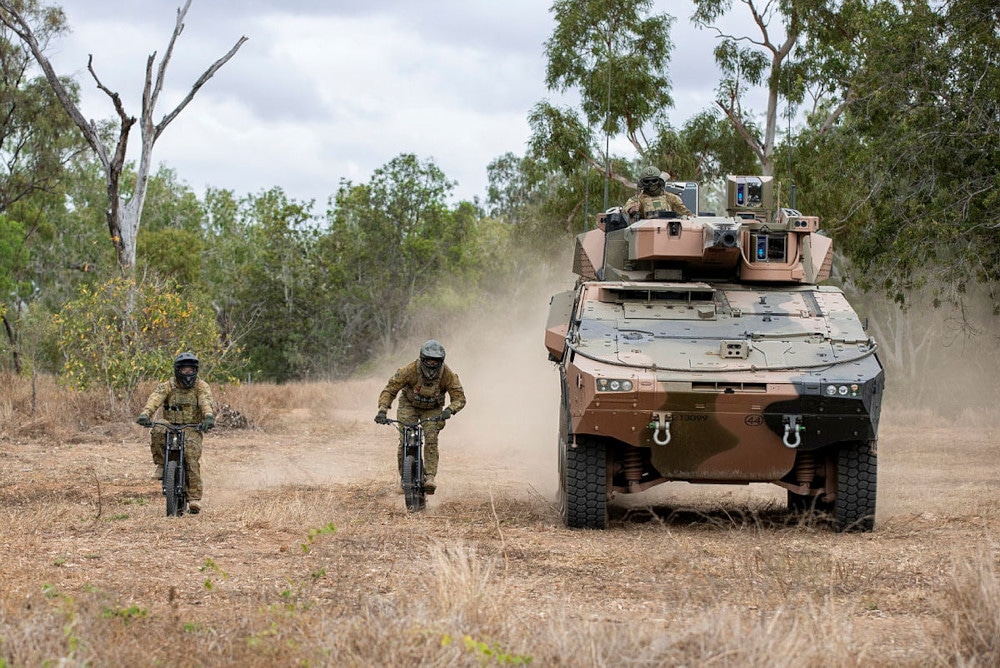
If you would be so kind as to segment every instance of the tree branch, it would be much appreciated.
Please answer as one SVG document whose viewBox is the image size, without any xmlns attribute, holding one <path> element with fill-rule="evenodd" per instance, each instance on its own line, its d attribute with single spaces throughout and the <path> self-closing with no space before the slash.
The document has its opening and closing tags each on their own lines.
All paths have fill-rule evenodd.
<svg viewBox="0 0 1000 668">
<path fill-rule="evenodd" d="M 108 164 L 107 153 L 94 124 L 87 121 L 84 117 L 54 70 L 50 62 L 43 52 L 35 34 L 16 8 L 11 0 L 0 0 L 0 22 L 12 30 L 29 48 L 45 75 L 57 98 L 74 123 L 79 127 L 88 143 L 104 165 Z"/>
<path fill-rule="evenodd" d="M 190 102 L 201 87 L 224 65 L 235 55 L 240 48 L 248 39 L 246 36 L 242 36 L 234 45 L 229 52 L 219 59 L 201 75 L 187 95 L 171 112 L 162 118 L 155 128 L 154 139 L 158 137 L 166 127 Z"/>
<path fill-rule="evenodd" d="M 724 113 L 736 129 L 740 136 L 744 138 L 748 145 L 761 162 L 762 166 L 764 163 L 764 155 L 762 147 L 757 139 L 753 137 L 741 119 L 735 113 L 732 109 L 727 107 L 717 100 L 716 103 Z"/>
</svg>

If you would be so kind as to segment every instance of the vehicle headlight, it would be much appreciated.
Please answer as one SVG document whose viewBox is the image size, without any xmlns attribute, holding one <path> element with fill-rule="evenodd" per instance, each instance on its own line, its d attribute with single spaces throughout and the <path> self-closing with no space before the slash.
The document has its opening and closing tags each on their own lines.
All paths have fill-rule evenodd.
<svg viewBox="0 0 1000 668">
<path fill-rule="evenodd" d="M 598 378 L 596 382 L 597 390 L 599 392 L 631 392 L 634 386 L 632 381 L 628 379 L 614 379 Z"/>
<path fill-rule="evenodd" d="M 855 383 L 853 384 L 833 384 L 825 386 L 824 391 L 825 395 L 831 397 L 839 396 L 844 397 L 850 396 L 853 397 L 857 397 L 861 389 L 861 385 Z"/>
</svg>

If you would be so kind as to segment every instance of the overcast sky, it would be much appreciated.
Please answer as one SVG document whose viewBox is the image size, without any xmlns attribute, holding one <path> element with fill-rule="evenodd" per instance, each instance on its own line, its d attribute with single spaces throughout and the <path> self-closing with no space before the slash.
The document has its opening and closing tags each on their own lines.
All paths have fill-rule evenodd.
<svg viewBox="0 0 1000 668">
<path fill-rule="evenodd" d="M 485 198 L 488 162 L 507 151 L 523 156 L 529 134 L 526 117 L 535 103 L 550 96 L 544 85 L 545 61 L 543 44 L 554 28 L 548 0 L 194 0 L 172 57 L 155 121 L 174 108 L 202 72 L 244 36 L 249 38 L 234 58 L 211 79 L 157 141 L 153 161 L 168 165 L 201 196 L 206 187 L 227 188 L 242 196 L 278 185 L 296 199 L 315 199 L 322 207 L 342 178 L 365 183 L 376 169 L 403 152 L 432 159 L 456 185 L 455 198 Z M 146 58 L 154 52 L 163 55 L 183 0 L 51 0 L 63 7 L 72 32 L 49 46 L 48 53 L 59 75 L 74 75 L 82 87 L 82 110 L 87 118 L 115 118 L 111 102 L 95 85 L 86 68 L 88 54 L 93 56 L 95 71 L 108 88 L 121 94 L 128 113 L 138 116 Z M 712 57 L 713 35 L 690 25 L 690 2 L 657 0 L 656 10 L 676 17 L 672 37 L 675 47 L 670 69 L 675 107 L 670 116 L 675 126 L 710 105 L 718 77 Z M 134 150 L 140 145 L 137 126 L 130 141 Z"/>
</svg>

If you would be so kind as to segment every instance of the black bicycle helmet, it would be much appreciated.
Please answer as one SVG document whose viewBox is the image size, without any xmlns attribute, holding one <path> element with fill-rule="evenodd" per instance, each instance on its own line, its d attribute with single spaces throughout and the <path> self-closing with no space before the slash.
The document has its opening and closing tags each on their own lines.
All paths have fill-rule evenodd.
<svg viewBox="0 0 1000 668">
<path fill-rule="evenodd" d="M 198 358 L 192 353 L 187 352 L 177 355 L 174 361 L 174 376 L 180 386 L 187 389 L 192 388 L 196 382 L 200 364 Z"/>
<path fill-rule="evenodd" d="M 420 353 L 420 362 L 421 370 L 424 376 L 429 379 L 433 379 L 439 374 L 445 358 L 445 351 L 443 346 L 436 340 L 429 340 L 421 346 Z"/>
</svg>

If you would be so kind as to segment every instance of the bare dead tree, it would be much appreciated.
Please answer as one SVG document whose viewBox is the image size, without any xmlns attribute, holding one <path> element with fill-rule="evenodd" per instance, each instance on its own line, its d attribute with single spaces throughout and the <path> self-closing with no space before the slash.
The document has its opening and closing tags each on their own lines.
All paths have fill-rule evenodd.
<svg viewBox="0 0 1000 668">
<path fill-rule="evenodd" d="M 85 119 L 42 50 L 33 28 L 25 19 L 13 0 L 0 0 L 0 22 L 8 27 L 28 46 L 66 112 L 80 129 L 101 163 L 105 172 L 108 199 L 107 224 L 122 273 L 130 272 L 135 263 L 136 243 L 146 194 L 154 144 L 166 128 L 192 100 L 196 94 L 215 73 L 232 58 L 248 38 L 242 35 L 227 53 L 212 64 L 196 81 L 188 93 L 173 110 L 166 114 L 156 123 L 153 119 L 156 105 L 163 86 L 166 71 L 177 40 L 184 28 L 184 19 L 191 4 L 189 0 L 177 12 L 176 24 L 163 58 L 155 69 L 156 51 L 147 58 L 140 119 L 127 114 L 119 94 L 106 87 L 93 69 L 93 56 L 88 56 L 88 69 L 98 88 L 110 98 L 120 122 L 117 140 L 113 152 L 103 143 L 95 121 Z M 124 168 L 129 135 L 138 120 L 142 142 L 135 190 L 123 205 L 121 198 L 121 176 Z"/>
</svg>

